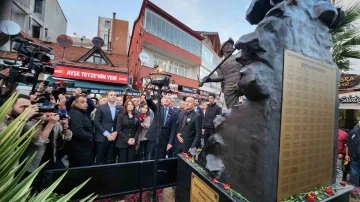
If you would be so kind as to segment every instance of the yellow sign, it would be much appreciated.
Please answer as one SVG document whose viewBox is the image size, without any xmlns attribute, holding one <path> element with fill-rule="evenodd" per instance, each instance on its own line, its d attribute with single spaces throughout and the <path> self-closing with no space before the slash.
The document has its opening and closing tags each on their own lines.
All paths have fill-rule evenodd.
<svg viewBox="0 0 360 202">
<path fill-rule="evenodd" d="M 332 181 L 333 161 L 335 110 L 335 105 L 337 97 L 336 92 L 336 67 L 323 63 L 319 61 L 285 49 L 284 58 L 283 89 L 280 144 L 278 180 L 278 189 L 277 200 L 280 201 L 293 195 L 310 191 L 318 187 L 331 185 Z"/>
<path fill-rule="evenodd" d="M 190 198 L 190 202 L 218 202 L 219 200 L 219 195 L 208 186 L 197 176 L 193 173 L 192 172 L 191 181 L 191 187 Z"/>
</svg>

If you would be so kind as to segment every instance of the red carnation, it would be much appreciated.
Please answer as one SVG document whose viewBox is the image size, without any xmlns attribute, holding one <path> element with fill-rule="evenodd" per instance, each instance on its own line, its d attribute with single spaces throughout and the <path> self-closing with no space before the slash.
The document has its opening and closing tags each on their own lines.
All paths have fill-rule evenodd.
<svg viewBox="0 0 360 202">
<path fill-rule="evenodd" d="M 315 197 L 310 195 L 311 194 L 307 194 L 306 197 L 307 201 L 310 202 L 315 202 Z"/>
<path fill-rule="evenodd" d="M 213 178 L 212 182 L 214 183 L 218 183 L 218 180 L 215 178 Z"/>
<path fill-rule="evenodd" d="M 225 190 L 230 190 L 230 185 L 228 184 L 224 184 L 223 187 Z"/>
<path fill-rule="evenodd" d="M 334 195 L 333 189 L 332 191 L 330 188 L 326 188 L 324 191 L 325 193 L 331 196 Z"/>
<path fill-rule="evenodd" d="M 313 192 L 311 192 L 310 195 L 314 197 L 316 197 L 316 194 Z"/>
</svg>

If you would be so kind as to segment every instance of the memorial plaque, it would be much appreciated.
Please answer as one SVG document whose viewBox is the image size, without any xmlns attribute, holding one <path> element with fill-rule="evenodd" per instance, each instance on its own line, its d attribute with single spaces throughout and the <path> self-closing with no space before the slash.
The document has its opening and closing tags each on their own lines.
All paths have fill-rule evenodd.
<svg viewBox="0 0 360 202">
<path fill-rule="evenodd" d="M 289 50 L 285 50 L 284 55 L 283 90 L 280 142 L 279 166 L 277 199 L 280 201 L 293 195 L 312 190 L 318 187 L 332 185 L 332 172 L 319 172 L 322 170 L 333 171 L 333 166 L 332 161 L 333 155 L 334 135 L 333 137 L 336 96 L 336 68 L 324 63 Z M 303 133 L 302 129 L 306 129 L 306 134 Z M 326 161 L 326 163 L 320 163 L 321 160 Z M 297 155 L 288 155 L 290 153 Z"/>
<path fill-rule="evenodd" d="M 191 185 L 190 202 L 201 202 L 205 201 L 212 202 L 219 202 L 219 195 L 213 190 L 196 175 L 197 174 L 192 173 L 191 176 Z"/>
</svg>

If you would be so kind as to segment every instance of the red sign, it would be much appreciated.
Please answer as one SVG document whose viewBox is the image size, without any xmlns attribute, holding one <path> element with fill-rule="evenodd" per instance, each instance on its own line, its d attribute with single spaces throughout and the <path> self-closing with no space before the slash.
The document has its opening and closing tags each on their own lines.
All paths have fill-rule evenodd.
<svg viewBox="0 0 360 202">
<path fill-rule="evenodd" d="M 80 80 L 97 81 L 111 83 L 129 84 L 128 83 L 128 76 L 125 74 L 110 72 L 108 72 L 93 70 L 76 68 L 64 66 L 55 66 L 54 74 L 51 76 L 66 78 L 76 79 Z"/>
</svg>

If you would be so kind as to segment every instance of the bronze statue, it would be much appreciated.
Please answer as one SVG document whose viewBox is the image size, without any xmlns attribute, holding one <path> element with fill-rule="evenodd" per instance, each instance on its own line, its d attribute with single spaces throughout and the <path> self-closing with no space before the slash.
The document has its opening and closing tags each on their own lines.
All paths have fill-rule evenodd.
<svg viewBox="0 0 360 202">
<path fill-rule="evenodd" d="M 222 82 L 222 91 L 224 92 L 225 102 L 228 109 L 232 108 L 234 106 L 239 104 L 239 97 L 242 96 L 242 92 L 240 91 L 237 83 L 240 79 L 240 74 L 241 64 L 237 62 L 235 56 L 232 55 L 235 49 L 234 46 L 234 39 L 230 38 L 223 43 L 220 50 L 222 55 L 224 55 L 227 59 L 217 70 L 218 76 L 211 78 L 210 75 L 203 78 L 203 83 L 212 82 Z M 229 58 L 226 57 L 232 54 Z"/>
</svg>

